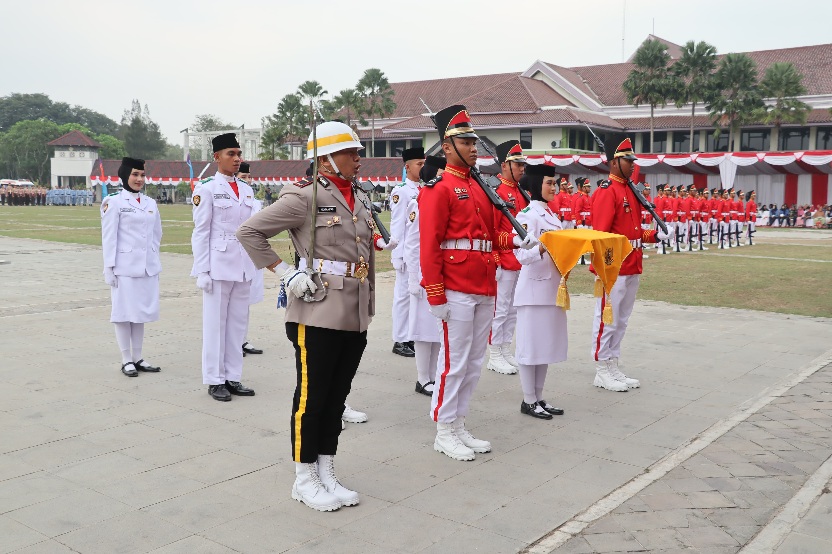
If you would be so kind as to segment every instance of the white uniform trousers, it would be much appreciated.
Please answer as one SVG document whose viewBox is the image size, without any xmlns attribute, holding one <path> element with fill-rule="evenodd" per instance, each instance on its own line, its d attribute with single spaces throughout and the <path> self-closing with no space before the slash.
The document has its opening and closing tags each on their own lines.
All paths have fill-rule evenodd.
<svg viewBox="0 0 832 554">
<path fill-rule="evenodd" d="M 392 316 L 392 327 L 393 341 L 399 343 L 409 341 L 409 322 L 408 318 L 410 302 L 408 288 L 408 275 L 406 266 L 402 261 L 399 269 L 396 270 L 393 299 Z"/>
<path fill-rule="evenodd" d="M 615 283 L 609 296 L 613 312 L 613 324 L 606 324 L 602 323 L 602 313 L 607 301 L 607 297 L 597 298 L 593 322 L 593 329 L 591 351 L 594 361 L 600 361 L 620 357 L 622 343 L 633 308 L 639 286 L 640 274 L 619 276 Z"/>
<path fill-rule="evenodd" d="M 203 384 L 212 385 L 223 384 L 227 381 L 240 381 L 242 375 L 243 355 L 242 348 L 248 323 L 251 281 L 242 282 L 214 280 L 211 293 L 203 292 L 203 335 L 202 360 Z"/>
<path fill-rule="evenodd" d="M 450 310 L 449 322 L 440 321 L 442 340 L 439 352 L 434 391 L 431 402 L 430 418 L 439 423 L 451 423 L 460 417 L 465 417 L 468 413 L 471 397 L 481 374 L 494 308 L 494 297 L 490 296 L 470 294 L 449 290 L 445 290 Z"/>
<path fill-rule="evenodd" d="M 497 282 L 497 293 L 489 343 L 495 345 L 511 344 L 517 321 L 517 308 L 513 306 L 515 292 L 520 271 L 515 271 L 502 269 L 501 274 Z"/>
</svg>

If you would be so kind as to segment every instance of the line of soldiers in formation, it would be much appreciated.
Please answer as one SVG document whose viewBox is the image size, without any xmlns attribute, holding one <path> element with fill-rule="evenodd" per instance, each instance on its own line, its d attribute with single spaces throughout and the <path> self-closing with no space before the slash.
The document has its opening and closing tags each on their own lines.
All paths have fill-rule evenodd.
<svg viewBox="0 0 832 554">
<path fill-rule="evenodd" d="M 0 205 L 19 206 L 41 206 L 50 205 L 73 206 L 92 206 L 94 202 L 94 191 L 89 189 L 67 189 L 63 188 L 49 189 L 42 187 L 28 187 L 9 185 L 2 185 L 0 189 Z"/>
<path fill-rule="evenodd" d="M 443 157 L 426 157 L 422 148 L 404 152 L 407 180 L 390 198 L 394 209 L 390 236 L 385 239 L 366 190 L 358 182 L 362 145 L 354 130 L 339 121 L 318 124 L 307 142 L 308 153 L 319 173 L 283 188 L 274 204 L 260 210 L 250 186 L 241 177 L 242 149 L 231 133 L 212 138 L 217 174 L 200 182 L 193 191 L 192 275 L 202 293 L 202 379 L 212 399 L 227 402 L 234 396 L 254 396 L 254 391 L 242 384 L 242 356 L 255 278 L 262 268 L 274 273 L 282 285 L 277 307 L 286 307 L 285 329 L 295 354 L 296 382 L 289 425 L 292 456 L 296 471 L 291 497 L 318 511 L 330 511 L 360 503 L 358 493 L 345 487 L 335 474 L 335 454 L 348 407 L 345 403 L 367 343 L 367 331 L 375 311 L 375 251 L 392 249 L 396 278 L 394 306 L 408 305 L 407 313 L 394 307 L 394 340 L 400 343 L 413 340 L 417 369 L 416 391 L 432 397 L 428 415 L 436 427 L 435 450 L 462 462 L 491 451 L 491 442 L 474 437 L 465 424 L 488 347 L 491 351 L 490 368 L 500 357 L 521 378 L 521 413 L 541 420 L 565 413 L 542 398 L 548 365 L 567 359 L 566 311 L 555 302 L 561 276 L 538 237 L 563 228 L 567 218 L 550 209 L 558 194 L 553 166 L 527 164 L 518 140 L 497 146 L 501 170 L 496 193 L 510 206 L 509 213 L 496 209 L 475 172 L 478 139 L 465 106 L 448 106 L 435 115 Z M 144 184 L 144 161 L 125 158 L 118 172 L 125 189 L 101 203 L 104 276 L 113 294 L 112 317 L 126 375 L 160 371 L 142 357 L 144 323 L 158 320 L 161 225 L 156 202 L 140 192 Z M 588 211 L 585 197 L 576 210 L 582 225 L 625 236 L 635 250 L 624 259 L 614 288 L 596 299 L 591 341 L 596 387 L 621 392 L 641 386 L 638 380 L 625 375 L 618 360 L 642 271 L 642 244 L 669 239 L 665 231 L 642 229 L 634 195 L 626 186 L 636 159 L 629 137 L 608 136 L 609 178 L 593 194 Z M 273 249 L 268 239 L 286 231 L 297 255 L 286 262 Z M 516 351 L 511 352 L 515 326 L 517 331 Z M 582 194 L 590 188 L 581 180 Z"/>
</svg>

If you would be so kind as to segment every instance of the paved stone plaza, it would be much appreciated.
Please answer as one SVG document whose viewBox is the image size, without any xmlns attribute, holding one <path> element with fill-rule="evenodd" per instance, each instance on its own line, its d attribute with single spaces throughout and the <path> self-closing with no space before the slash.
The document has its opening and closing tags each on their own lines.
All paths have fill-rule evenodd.
<svg viewBox="0 0 832 554">
<path fill-rule="evenodd" d="M 569 361 L 550 368 L 546 399 L 566 410 L 566 415 L 544 422 L 521 415 L 519 378 L 483 372 L 468 422 L 475 434 L 492 442 L 494 451 L 465 464 L 433 452 L 434 425 L 427 416 L 429 399 L 414 392 L 415 365 L 390 353 L 391 274 L 378 277 L 377 316 L 370 328 L 368 346 L 348 402 L 369 415 L 370 422 L 346 426 L 336 463 L 343 483 L 361 493 L 361 505 L 320 514 L 290 499 L 294 468 L 290 458 L 288 425 L 295 377 L 293 353 L 274 305 L 276 279 L 267 274 L 267 300 L 253 307 L 248 338 L 267 353 L 245 358 L 244 383 L 256 389 L 257 396 L 220 404 L 210 398 L 200 380 L 201 296 L 189 275 L 190 256 L 163 254 L 161 321 L 147 326 L 144 354 L 162 372 L 129 379 L 121 374 L 99 248 L 0 237 L 0 300 L 0 378 L 6 385 L 0 407 L 0 553 L 208 553 L 339 552 L 343 553 L 468 552 L 737 552 L 832 552 L 830 479 L 832 475 L 832 320 L 725 309 L 681 307 L 655 302 L 639 302 L 630 323 L 623 361 L 628 373 L 641 379 L 642 388 L 622 394 L 593 388 L 590 355 L 591 297 L 572 298 Z"/>
</svg>

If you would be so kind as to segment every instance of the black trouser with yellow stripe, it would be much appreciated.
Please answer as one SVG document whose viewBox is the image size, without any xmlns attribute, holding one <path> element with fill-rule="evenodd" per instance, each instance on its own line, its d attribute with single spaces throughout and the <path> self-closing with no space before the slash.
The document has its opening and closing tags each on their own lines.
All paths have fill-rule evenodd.
<svg viewBox="0 0 832 554">
<path fill-rule="evenodd" d="M 286 322 L 287 336 L 295 347 L 297 378 L 297 384 L 293 399 L 291 426 L 292 455 L 295 462 L 308 463 L 316 462 L 318 455 L 335 455 L 341 430 L 341 418 L 349 392 L 367 342 L 367 332 L 346 331 L 321 328 Z"/>
</svg>

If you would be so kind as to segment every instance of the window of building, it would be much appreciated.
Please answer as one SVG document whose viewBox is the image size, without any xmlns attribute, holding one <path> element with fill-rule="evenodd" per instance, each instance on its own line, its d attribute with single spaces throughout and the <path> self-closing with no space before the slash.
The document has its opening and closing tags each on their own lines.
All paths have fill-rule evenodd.
<svg viewBox="0 0 832 554">
<path fill-rule="evenodd" d="M 804 151 L 808 149 L 809 145 L 809 128 L 780 128 L 778 149 L 784 151 Z"/>
<path fill-rule="evenodd" d="M 423 140 L 421 139 L 412 139 L 410 142 L 410 147 L 413 148 L 423 147 Z"/>
<path fill-rule="evenodd" d="M 653 145 L 651 153 L 662 153 L 666 152 L 667 146 L 667 132 L 663 131 L 654 131 L 653 140 Z M 649 133 L 647 136 L 649 143 Z"/>
<path fill-rule="evenodd" d="M 689 136 L 690 135 L 689 131 L 675 131 L 672 133 L 673 137 L 673 142 L 672 151 L 675 152 L 684 153 L 691 152 Z"/>
<path fill-rule="evenodd" d="M 406 148 L 406 140 L 394 140 L 390 142 L 390 157 L 401 157 L 403 152 Z"/>
<path fill-rule="evenodd" d="M 818 150 L 832 150 L 832 127 L 818 127 L 817 131 L 816 148 Z"/>
<path fill-rule="evenodd" d="M 521 148 L 526 149 L 532 149 L 532 129 L 520 129 L 520 136 L 519 141 L 520 139 Z"/>
<path fill-rule="evenodd" d="M 713 132 L 707 132 L 706 143 L 706 152 L 726 152 L 728 148 L 729 131 L 726 129 L 721 129 L 718 137 L 715 137 Z"/>
<path fill-rule="evenodd" d="M 374 145 L 371 141 L 372 157 L 387 157 L 387 142 L 385 141 L 375 140 Z"/>
<path fill-rule="evenodd" d="M 743 130 L 741 133 L 741 138 L 740 143 L 742 151 L 765 151 L 769 150 L 770 142 L 770 129 L 755 129 L 753 130 Z"/>
</svg>

